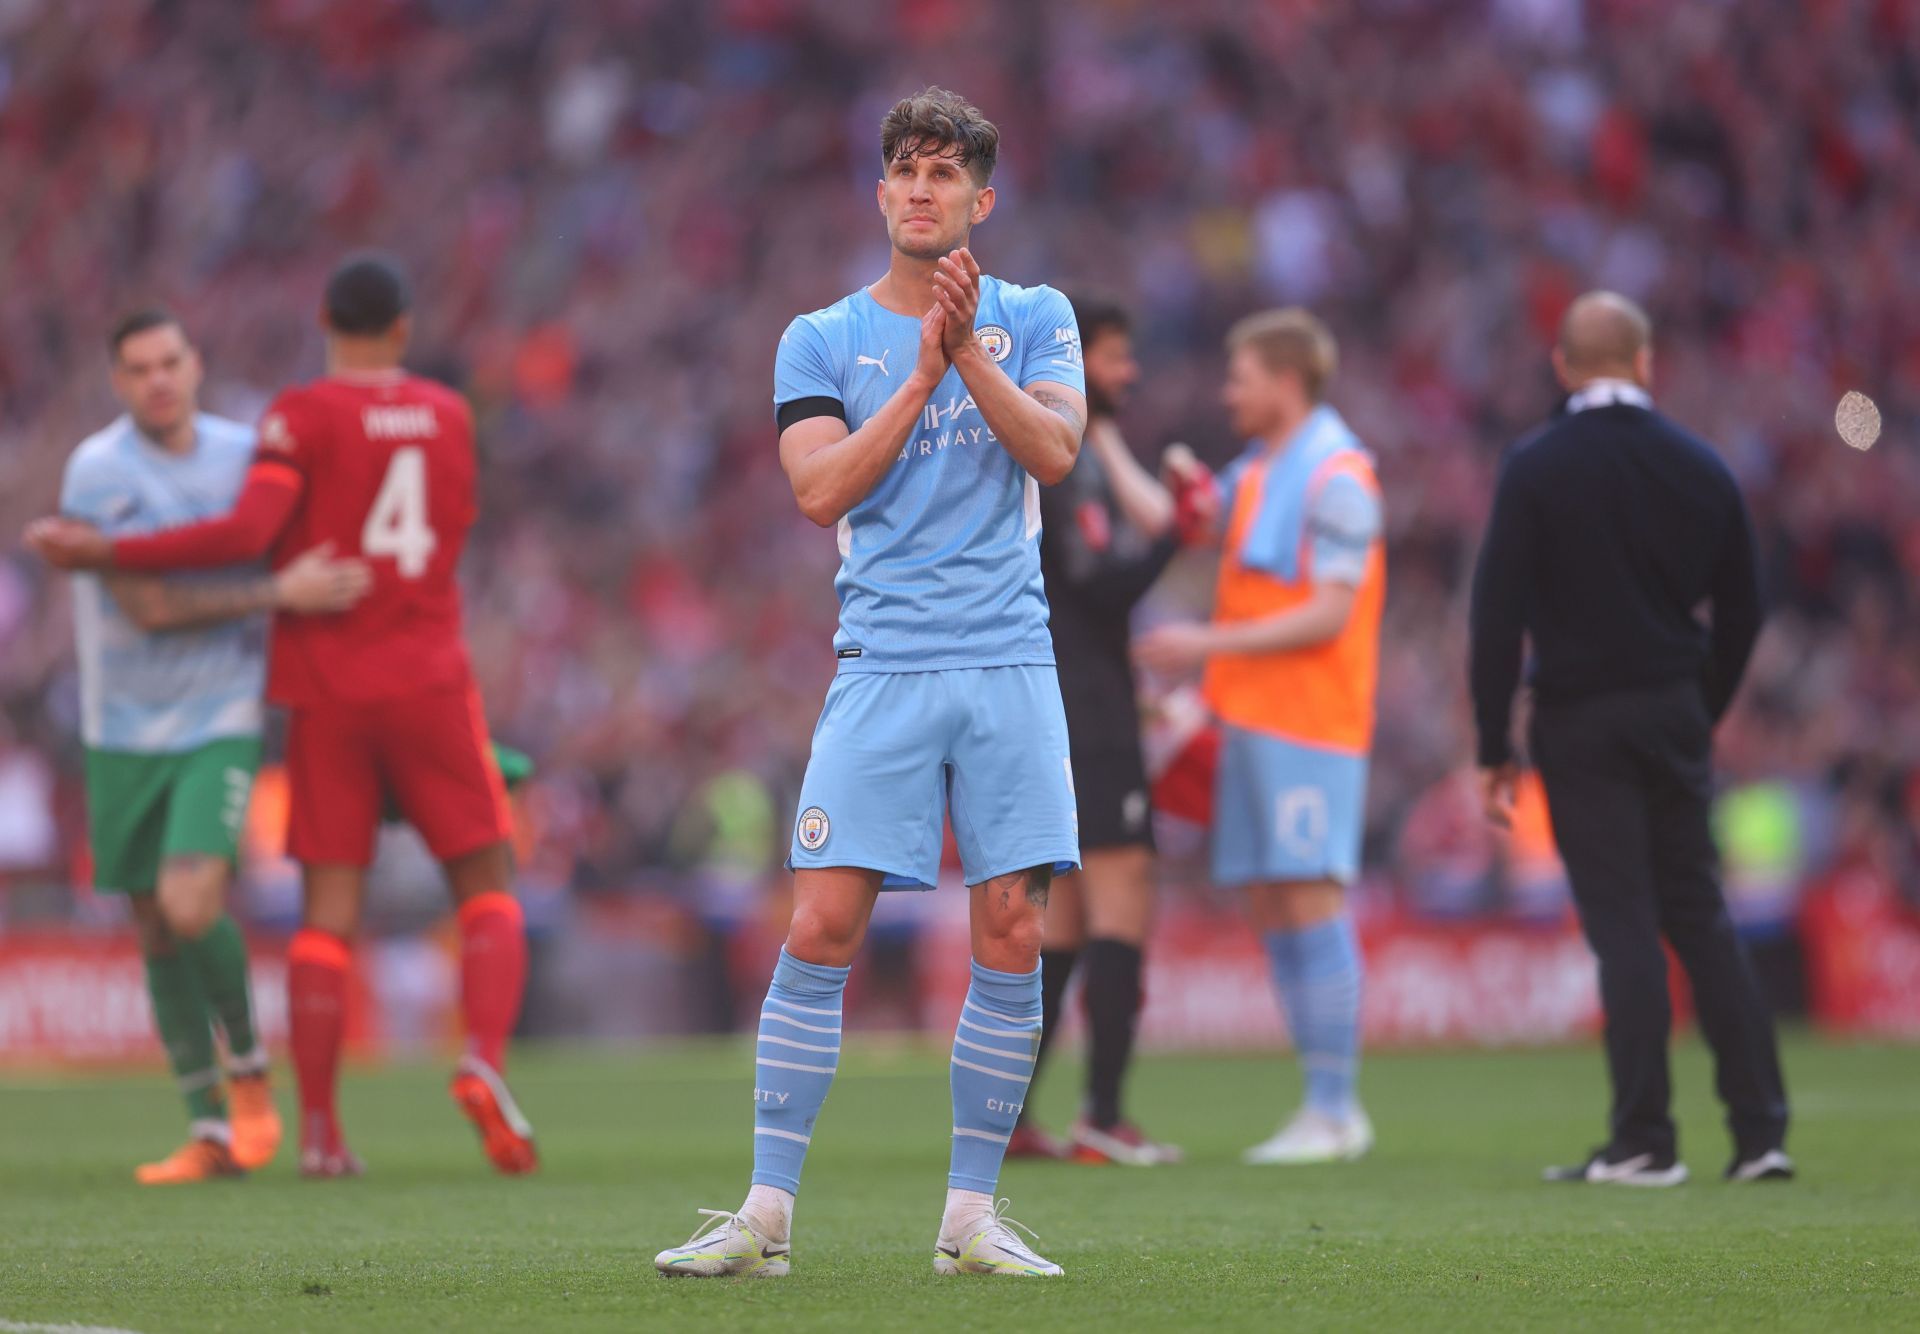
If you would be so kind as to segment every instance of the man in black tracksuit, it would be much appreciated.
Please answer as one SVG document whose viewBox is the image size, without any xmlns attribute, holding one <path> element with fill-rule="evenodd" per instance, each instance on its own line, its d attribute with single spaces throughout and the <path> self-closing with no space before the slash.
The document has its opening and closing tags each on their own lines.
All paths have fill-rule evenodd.
<svg viewBox="0 0 1920 1334">
<path fill-rule="evenodd" d="M 1544 779 L 1553 825 L 1588 941 L 1598 958 L 1613 1100 L 1610 1141 L 1583 1165 L 1549 1171 L 1551 1179 L 1671 1186 L 1686 1179 L 1671 1115 L 1667 1043 L 1671 1022 L 1663 935 L 1690 978 L 1701 1030 L 1712 1049 L 1735 1149 L 1730 1180 L 1782 1179 L 1794 1171 L 1783 1150 L 1788 1110 L 1772 1023 L 1724 904 L 1711 828 L 1711 731 L 1734 695 L 1760 629 L 1761 613 L 1750 519 L 1732 474 L 1711 448 L 1655 412 L 1648 392 L 1652 363 L 1649 322 L 1633 302 L 1603 291 L 1576 300 L 1563 323 L 1553 363 L 1570 396 L 1562 413 L 1513 449 L 1501 474 L 1474 584 L 1471 675 L 1484 791 L 1491 819 L 1505 822 L 1517 771 L 1510 740 L 1512 702 L 1521 674 L 1523 633 L 1533 648 L 1531 757 Z M 1694 612 L 1711 607 L 1707 626 Z"/>
<path fill-rule="evenodd" d="M 1123 1114 L 1122 1091 L 1142 999 L 1143 953 L 1154 910 L 1154 867 L 1150 801 L 1140 739 L 1136 685 L 1130 655 L 1130 612 L 1165 568 L 1175 551 L 1175 503 L 1166 488 L 1134 459 L 1115 418 L 1138 374 L 1126 310 L 1106 297 L 1072 294 L 1083 347 L 1089 417 L 1082 453 L 1067 479 L 1042 491 L 1041 560 L 1071 753 L 1084 869 L 1056 879 L 1046 918 L 1042 956 L 1043 1034 L 1035 1068 L 1036 1080 L 1057 1027 L 1070 974 L 1080 973 L 1088 1031 L 1087 1089 L 1082 1114 L 1064 1145 L 1024 1115 L 1007 1149 L 1012 1157 L 1071 1157 L 1078 1161 L 1145 1166 L 1175 1161 L 1179 1150 L 1150 1139 Z"/>
</svg>

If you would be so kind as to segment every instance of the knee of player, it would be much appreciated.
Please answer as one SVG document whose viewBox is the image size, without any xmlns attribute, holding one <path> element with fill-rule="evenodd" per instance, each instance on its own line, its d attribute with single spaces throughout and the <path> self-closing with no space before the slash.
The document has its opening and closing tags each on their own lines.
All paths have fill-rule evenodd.
<svg viewBox="0 0 1920 1334">
<path fill-rule="evenodd" d="M 502 841 L 449 860 L 442 865 L 455 903 L 462 903 L 484 894 L 512 892 L 512 861 L 508 844 Z"/>
<path fill-rule="evenodd" d="M 150 958 L 167 956 L 172 953 L 175 946 L 175 937 L 155 905 L 145 912 L 136 909 L 134 921 L 139 947 L 143 956 Z"/>
<path fill-rule="evenodd" d="M 790 924 L 787 945 L 790 954 L 805 961 L 839 966 L 849 961 L 860 940 L 862 922 L 852 914 L 832 912 L 813 905 L 804 905 L 796 908 Z"/>
<path fill-rule="evenodd" d="M 1038 962 L 1044 939 L 1044 927 L 1043 914 L 1036 911 L 1004 924 L 998 932 L 989 933 L 990 938 L 1010 957 L 1025 967 L 1008 971 L 1022 971 Z"/>
<path fill-rule="evenodd" d="M 333 936 L 343 941 L 350 941 L 358 934 L 359 918 L 357 906 L 351 903 L 325 899 L 315 900 L 310 898 L 303 908 L 301 928 Z"/>
<path fill-rule="evenodd" d="M 975 925 L 975 937 L 983 965 L 1009 971 L 1024 971 L 1038 960 L 1045 938 L 1045 904 L 1022 899 L 1016 894 L 1004 910 L 997 910 L 989 894 L 987 910 Z"/>
<path fill-rule="evenodd" d="M 224 911 L 224 895 L 228 871 L 224 860 L 212 857 L 194 856 L 169 860 L 162 868 L 157 896 L 160 915 L 168 931 L 177 939 L 197 940 L 216 924 Z"/>
</svg>

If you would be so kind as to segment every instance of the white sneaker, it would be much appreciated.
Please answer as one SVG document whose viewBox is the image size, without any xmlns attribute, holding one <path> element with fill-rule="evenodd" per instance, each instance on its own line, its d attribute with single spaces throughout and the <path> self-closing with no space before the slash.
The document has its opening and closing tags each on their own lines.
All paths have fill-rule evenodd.
<svg viewBox="0 0 1920 1334">
<path fill-rule="evenodd" d="M 1661 1188 L 1682 1185 L 1689 1179 L 1688 1169 L 1671 1154 L 1662 1156 L 1649 1152 L 1621 1154 L 1609 1147 L 1595 1151 L 1585 1163 L 1573 1166 L 1549 1167 L 1543 1174 L 1543 1179 L 1552 1182 L 1603 1184 Z"/>
<path fill-rule="evenodd" d="M 1303 1108 L 1275 1135 L 1245 1151 L 1242 1161 L 1249 1165 L 1292 1165 L 1330 1163 L 1358 1159 L 1369 1151 L 1374 1142 L 1374 1131 L 1364 1111 L 1356 1107 L 1346 1119 L 1338 1120 L 1315 1110 Z"/>
<path fill-rule="evenodd" d="M 933 1259 L 934 1273 L 944 1275 L 967 1273 L 1022 1277 L 1051 1277 L 1064 1275 L 1061 1267 L 1039 1256 L 1016 1235 L 1013 1229 L 1018 1228 L 1037 1242 L 1038 1238 L 1032 1231 L 1005 1214 L 1009 1200 L 1001 1199 L 975 1229 L 960 1235 L 947 1236 L 944 1222 Z"/>
<path fill-rule="evenodd" d="M 1130 1122 L 1122 1122 L 1103 1130 L 1083 1119 L 1072 1127 L 1071 1136 L 1075 1161 L 1143 1166 L 1179 1163 L 1184 1159 L 1183 1151 L 1175 1146 L 1154 1142 Z"/>
<path fill-rule="evenodd" d="M 790 1243 L 765 1244 L 738 1213 L 700 1208 L 706 1219 L 686 1244 L 660 1252 L 654 1262 L 661 1275 L 704 1277 L 730 1276 L 777 1277 L 788 1275 L 790 1264 Z"/>
<path fill-rule="evenodd" d="M 1725 1170 L 1725 1179 L 1731 1182 L 1747 1182 L 1785 1180 L 1792 1180 L 1796 1172 L 1793 1162 L 1783 1150 L 1776 1148 L 1750 1159 L 1737 1159 Z"/>
</svg>

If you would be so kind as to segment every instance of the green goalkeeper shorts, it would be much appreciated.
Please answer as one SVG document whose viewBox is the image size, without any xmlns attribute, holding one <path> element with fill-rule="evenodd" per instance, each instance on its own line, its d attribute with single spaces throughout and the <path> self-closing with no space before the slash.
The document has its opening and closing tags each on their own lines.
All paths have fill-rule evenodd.
<svg viewBox="0 0 1920 1334">
<path fill-rule="evenodd" d="M 173 754 L 148 754 L 88 749 L 85 760 L 89 834 L 98 890 L 140 894 L 153 892 L 164 859 L 185 854 L 210 854 L 235 862 L 261 749 L 257 736 L 216 739 L 190 751 Z"/>
</svg>

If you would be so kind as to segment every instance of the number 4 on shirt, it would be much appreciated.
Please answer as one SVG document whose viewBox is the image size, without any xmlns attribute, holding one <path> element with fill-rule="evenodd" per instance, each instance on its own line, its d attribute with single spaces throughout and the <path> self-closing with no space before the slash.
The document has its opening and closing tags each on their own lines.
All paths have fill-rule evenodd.
<svg viewBox="0 0 1920 1334">
<path fill-rule="evenodd" d="M 420 578 L 426 571 L 438 541 L 428 519 L 426 453 L 421 447 L 407 447 L 396 450 L 366 520 L 361 537 L 361 549 L 366 556 L 394 558 L 399 574 L 406 579 Z"/>
</svg>

